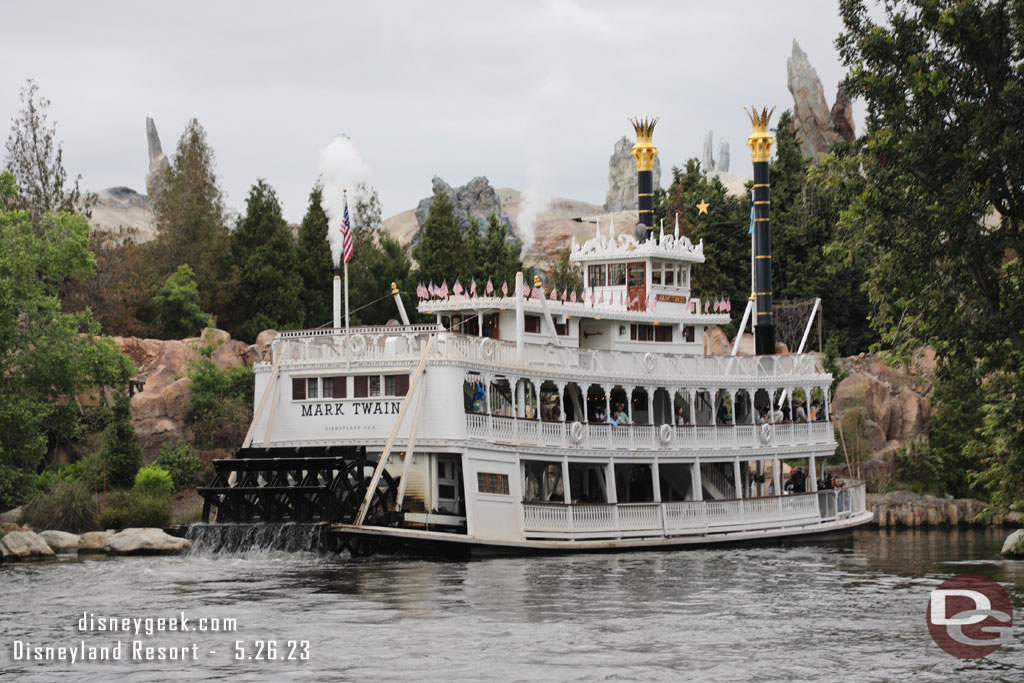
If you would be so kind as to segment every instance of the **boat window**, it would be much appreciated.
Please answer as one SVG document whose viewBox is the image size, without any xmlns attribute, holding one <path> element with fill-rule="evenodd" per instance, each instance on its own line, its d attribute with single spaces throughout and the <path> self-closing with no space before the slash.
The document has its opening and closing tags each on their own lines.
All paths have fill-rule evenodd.
<svg viewBox="0 0 1024 683">
<path fill-rule="evenodd" d="M 695 330 L 694 326 L 685 326 L 683 332 L 684 337 L 686 342 L 693 342 L 695 337 Z"/>
<path fill-rule="evenodd" d="M 569 333 L 569 324 L 567 320 L 565 323 L 555 323 L 556 333 L 560 336 L 567 336 Z"/>
<path fill-rule="evenodd" d="M 347 393 L 347 378 L 343 376 L 337 376 L 331 378 L 325 379 L 325 383 L 329 379 L 332 386 L 332 394 L 333 398 L 345 398 Z"/>
<path fill-rule="evenodd" d="M 643 287 L 645 284 L 645 264 L 631 264 L 629 267 L 629 285 L 632 287 Z"/>
<path fill-rule="evenodd" d="M 588 283 L 590 287 L 601 286 L 605 286 L 606 282 L 606 269 L 604 265 L 592 265 L 588 267 Z"/>
<path fill-rule="evenodd" d="M 656 262 L 652 264 L 651 276 L 652 280 L 652 284 L 657 285 L 662 284 L 662 276 L 663 264 Z M 665 269 L 668 270 L 671 266 L 666 266 Z"/>
<path fill-rule="evenodd" d="M 354 377 L 354 397 L 364 397 L 368 396 L 368 376 L 364 375 L 358 375 Z"/>
<path fill-rule="evenodd" d="M 626 272 L 625 264 L 622 263 L 608 264 L 608 285 L 613 286 L 620 285 L 624 285 L 626 281 Z"/>
<path fill-rule="evenodd" d="M 524 320 L 524 331 L 532 333 L 540 333 L 541 329 L 540 321 L 540 317 L 535 315 L 525 315 Z"/>
<path fill-rule="evenodd" d="M 381 377 L 378 375 L 369 376 L 369 396 L 381 396 Z"/>
<path fill-rule="evenodd" d="M 508 475 L 479 472 L 477 476 L 478 478 L 478 491 L 482 493 L 487 493 L 509 495 Z"/>
<path fill-rule="evenodd" d="M 330 378 L 324 378 L 322 384 L 322 394 L 323 398 L 333 398 L 333 389 L 334 385 Z"/>
<path fill-rule="evenodd" d="M 306 381 L 302 378 L 293 378 L 292 383 L 292 400 L 302 400 L 306 398 L 305 392 L 306 386 Z"/>
<path fill-rule="evenodd" d="M 676 267 L 675 265 L 668 264 L 665 269 L 664 276 L 664 280 L 663 284 L 666 286 L 674 286 Z"/>
<path fill-rule="evenodd" d="M 319 378 L 307 378 L 307 385 L 306 398 L 314 399 L 318 397 L 318 392 Z"/>
<path fill-rule="evenodd" d="M 632 324 L 631 327 L 631 340 L 636 341 L 654 341 L 654 325 Z"/>
<path fill-rule="evenodd" d="M 661 326 L 655 326 L 654 331 L 654 338 L 656 342 L 671 342 L 673 335 L 671 326 L 659 325 Z"/>
<path fill-rule="evenodd" d="M 679 283 L 679 287 L 687 287 L 689 280 L 689 268 L 685 266 L 680 268 Z"/>
</svg>

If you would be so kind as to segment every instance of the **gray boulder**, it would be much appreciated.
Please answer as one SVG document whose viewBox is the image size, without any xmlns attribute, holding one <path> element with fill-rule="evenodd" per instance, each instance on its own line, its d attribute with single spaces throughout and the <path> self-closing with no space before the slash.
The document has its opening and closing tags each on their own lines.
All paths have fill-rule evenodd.
<svg viewBox="0 0 1024 683">
<path fill-rule="evenodd" d="M 127 528 L 113 535 L 106 540 L 105 549 L 110 554 L 174 554 L 182 552 L 191 548 L 191 542 L 186 539 L 174 537 L 157 528 Z"/>
<path fill-rule="evenodd" d="M 608 190 L 604 207 L 605 212 L 615 212 L 627 210 L 634 210 L 638 208 L 638 195 L 637 172 L 635 160 L 632 155 L 633 141 L 624 136 L 615 143 L 614 149 L 609 161 Z M 653 187 L 656 189 L 660 187 L 661 172 L 660 157 L 655 157 L 653 172 Z"/>
<path fill-rule="evenodd" d="M 508 234 L 512 235 L 512 224 L 510 218 L 503 212 L 499 196 L 486 177 L 476 177 L 463 186 L 454 189 L 440 177 L 435 176 L 432 181 L 432 195 L 420 201 L 415 211 L 416 219 L 421 229 L 425 224 L 434 200 L 434 195 L 443 190 L 447 194 L 453 205 L 453 215 L 464 233 L 469 227 L 471 218 L 475 218 L 479 223 L 482 237 L 489 217 L 492 211 L 505 226 Z M 412 239 L 411 246 L 418 245 L 420 238 L 420 231 L 416 232 Z"/>
<path fill-rule="evenodd" d="M 1024 559 L 1024 529 L 1018 529 L 1009 535 L 1002 547 L 1001 552 L 1002 556 L 1015 559 Z"/>
<path fill-rule="evenodd" d="M 17 507 L 2 513 L 0 513 L 0 523 L 10 523 L 19 524 L 22 514 L 22 507 Z"/>
<path fill-rule="evenodd" d="M 5 562 L 51 558 L 54 556 L 54 552 L 37 533 L 29 531 L 13 531 L 0 538 L 0 552 Z"/>
<path fill-rule="evenodd" d="M 79 545 L 80 539 L 79 535 L 57 530 L 47 530 L 40 533 L 39 535 L 50 548 L 56 552 L 77 552 Z"/>
<path fill-rule="evenodd" d="M 95 532 L 88 532 L 81 535 L 79 539 L 78 550 L 78 554 L 90 554 L 94 553 L 99 554 L 106 553 L 106 543 L 109 538 L 113 536 L 115 532 L 111 531 L 97 531 Z"/>
</svg>

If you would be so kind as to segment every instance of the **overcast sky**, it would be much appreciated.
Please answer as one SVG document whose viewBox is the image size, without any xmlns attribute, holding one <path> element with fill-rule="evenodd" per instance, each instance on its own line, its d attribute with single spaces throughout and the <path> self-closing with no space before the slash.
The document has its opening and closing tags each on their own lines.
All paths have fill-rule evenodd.
<svg viewBox="0 0 1024 683">
<path fill-rule="evenodd" d="M 196 117 L 207 131 L 229 207 L 242 210 L 249 187 L 261 177 L 277 189 L 288 221 L 299 222 L 316 179 L 320 150 L 338 133 L 348 134 L 363 156 L 388 215 L 411 207 L 430 192 L 434 174 L 456 186 L 484 174 L 495 187 L 539 188 L 547 194 L 602 203 L 607 189 L 607 163 L 616 139 L 633 133 L 625 118 L 633 114 L 662 116 L 653 138 L 661 153 L 664 186 L 669 167 L 701 154 L 703 137 L 710 128 L 731 144 L 731 172 L 751 173 L 745 104 L 793 106 L 786 82 L 786 63 L 795 37 L 817 70 L 830 105 L 843 72 L 833 43 L 841 28 L 835 3 L 827 0 L 624 2 L 585 2 L 581 0 L 494 2 L 177 2 L 7 2 L 0 28 L 0 115 L 5 131 L 20 108 L 19 92 L 26 78 L 37 79 L 64 146 L 64 166 L 93 190 L 123 184 L 144 193 L 148 162 L 144 118 L 154 117 L 166 154 L 171 155 L 188 119 Z M 854 107 L 859 127 L 864 116 L 859 102 Z"/>
</svg>

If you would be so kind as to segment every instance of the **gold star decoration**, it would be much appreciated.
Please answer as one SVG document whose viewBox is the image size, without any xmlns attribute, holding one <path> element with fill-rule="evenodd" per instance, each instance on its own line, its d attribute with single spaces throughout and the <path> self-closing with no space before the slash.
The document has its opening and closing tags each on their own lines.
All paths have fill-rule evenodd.
<svg viewBox="0 0 1024 683">
<path fill-rule="evenodd" d="M 706 201 L 702 199 L 702 201 L 695 206 L 698 208 L 698 215 L 703 214 L 708 214 L 708 207 L 710 206 Z"/>
</svg>

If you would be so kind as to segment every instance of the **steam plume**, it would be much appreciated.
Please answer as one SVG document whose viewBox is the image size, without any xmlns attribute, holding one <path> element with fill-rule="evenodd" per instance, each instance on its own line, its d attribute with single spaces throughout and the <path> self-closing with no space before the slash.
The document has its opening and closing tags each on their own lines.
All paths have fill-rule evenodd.
<svg viewBox="0 0 1024 683">
<path fill-rule="evenodd" d="M 350 222 L 354 219 L 355 207 L 360 198 L 357 194 L 360 183 L 367 183 L 370 176 L 370 169 L 351 140 L 346 135 L 339 135 L 321 150 L 319 168 L 322 195 L 321 206 L 329 220 L 328 239 L 330 243 L 332 259 L 336 267 L 340 265 L 342 246 L 340 227 L 344 211 L 344 191 L 348 189 Z"/>
</svg>

